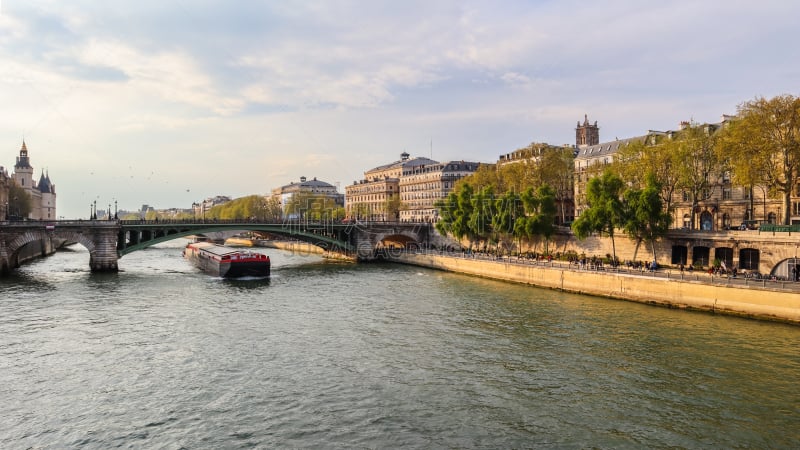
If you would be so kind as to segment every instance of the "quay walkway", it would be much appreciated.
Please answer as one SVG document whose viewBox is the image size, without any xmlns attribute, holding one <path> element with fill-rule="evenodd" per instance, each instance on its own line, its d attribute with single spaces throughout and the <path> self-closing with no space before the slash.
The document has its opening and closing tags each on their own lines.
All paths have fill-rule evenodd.
<svg viewBox="0 0 800 450">
<path fill-rule="evenodd" d="M 456 258 L 468 259 L 506 264 L 582 272 L 621 274 L 650 278 L 702 283 L 714 285 L 749 288 L 757 288 L 800 293 L 800 282 L 793 281 L 751 272 L 743 272 L 734 277 L 730 275 L 713 273 L 701 270 L 681 270 L 670 267 L 659 267 L 655 270 L 651 270 L 645 267 L 635 268 L 622 264 L 615 266 L 607 264 L 593 264 L 588 261 L 584 264 L 561 260 L 541 258 L 531 258 L 524 256 L 495 255 L 491 253 L 437 250 L 417 249 L 406 252 L 421 255 L 435 255 Z"/>
</svg>

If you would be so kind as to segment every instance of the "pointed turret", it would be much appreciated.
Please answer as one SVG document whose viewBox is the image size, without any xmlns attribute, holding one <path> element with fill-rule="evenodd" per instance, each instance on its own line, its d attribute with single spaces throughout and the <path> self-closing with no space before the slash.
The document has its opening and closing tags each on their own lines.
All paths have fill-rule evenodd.
<svg viewBox="0 0 800 450">
<path fill-rule="evenodd" d="M 50 184 L 48 177 L 45 177 L 45 174 L 43 170 L 37 186 L 39 191 L 43 193 L 51 193 L 51 189 Z"/>
<path fill-rule="evenodd" d="M 17 161 L 14 167 L 18 169 L 21 168 L 31 168 L 29 161 L 28 152 L 26 144 L 23 138 L 22 146 L 19 153 L 19 157 L 17 157 Z"/>
</svg>

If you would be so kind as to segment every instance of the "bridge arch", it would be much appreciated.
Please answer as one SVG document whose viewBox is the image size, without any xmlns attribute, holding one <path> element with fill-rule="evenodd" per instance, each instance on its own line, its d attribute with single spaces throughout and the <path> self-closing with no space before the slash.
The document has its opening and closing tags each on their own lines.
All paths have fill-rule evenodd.
<svg viewBox="0 0 800 450">
<path fill-rule="evenodd" d="M 401 233 L 399 234 L 390 234 L 382 236 L 378 242 L 378 247 L 390 248 L 394 248 L 398 247 L 402 248 L 406 248 L 414 244 L 418 244 L 417 236 L 410 236 L 407 234 Z"/>
<path fill-rule="evenodd" d="M 223 231 L 258 231 L 295 239 L 310 243 L 328 251 L 343 253 L 353 252 L 352 246 L 338 233 L 332 231 L 326 232 L 312 232 L 299 227 L 289 227 L 282 225 L 271 225 L 239 223 L 234 227 L 229 224 L 182 227 L 161 227 L 157 229 L 143 229 L 129 228 L 121 230 L 118 245 L 118 253 L 121 258 L 126 254 L 149 247 L 156 244 L 193 235 Z"/>
<path fill-rule="evenodd" d="M 788 258 L 781 261 L 772 268 L 770 275 L 793 281 L 800 278 L 800 258 L 792 257 L 793 258 Z"/>
<path fill-rule="evenodd" d="M 31 244 L 38 243 L 42 246 L 40 255 L 44 256 L 48 254 L 47 247 L 54 248 L 61 243 L 52 241 L 54 238 L 68 242 L 76 242 L 81 244 L 89 250 L 91 259 L 93 257 L 95 249 L 95 244 L 92 239 L 80 233 L 69 231 L 61 232 L 57 232 L 35 229 L 31 229 L 19 234 L 13 239 L 7 242 L 6 247 L 7 258 L 4 259 L 8 262 L 1 269 L 5 272 L 12 268 L 19 267 L 19 258 L 21 250 Z"/>
</svg>

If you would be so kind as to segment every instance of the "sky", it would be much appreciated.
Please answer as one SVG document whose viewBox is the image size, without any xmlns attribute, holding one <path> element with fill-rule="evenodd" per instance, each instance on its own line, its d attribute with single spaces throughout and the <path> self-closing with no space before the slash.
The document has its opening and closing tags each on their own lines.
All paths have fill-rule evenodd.
<svg viewBox="0 0 800 450">
<path fill-rule="evenodd" d="M 680 121 L 717 122 L 747 100 L 784 94 L 799 95 L 800 61 L 796 22 L 800 14 L 800 1 L 686 1 L 606 0 L 602 1 L 336 0 L 315 1 L 93 0 L 0 0 L 0 163 L 10 174 L 24 138 L 37 179 L 44 170 L 56 186 L 58 217 L 87 218 L 94 200 L 100 210 L 117 202 L 119 209 L 138 210 L 144 203 L 157 208 L 187 208 L 206 197 L 263 194 L 305 176 L 338 185 L 341 192 L 371 168 L 398 160 L 402 151 L 440 161 L 460 160 L 488 162 L 531 143 L 575 144 L 575 125 L 585 117 L 599 125 L 601 142 L 641 135 L 650 130 L 676 129 Z"/>
</svg>

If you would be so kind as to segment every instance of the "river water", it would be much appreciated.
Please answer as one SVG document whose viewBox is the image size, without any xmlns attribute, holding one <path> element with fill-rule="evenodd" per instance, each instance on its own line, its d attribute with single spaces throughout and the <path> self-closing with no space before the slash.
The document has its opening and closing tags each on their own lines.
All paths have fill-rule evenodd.
<svg viewBox="0 0 800 450">
<path fill-rule="evenodd" d="M 272 278 L 229 281 L 203 275 L 181 258 L 181 240 L 122 257 L 119 274 L 90 274 L 87 251 L 79 246 L 25 266 L 0 282 L 0 448 L 536 448 L 800 447 L 800 328 L 796 327 L 569 294 L 399 265 L 335 263 L 313 256 L 266 249 L 273 262 Z"/>
</svg>

